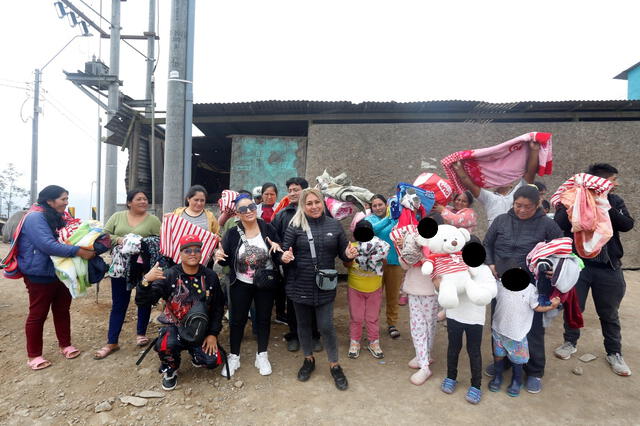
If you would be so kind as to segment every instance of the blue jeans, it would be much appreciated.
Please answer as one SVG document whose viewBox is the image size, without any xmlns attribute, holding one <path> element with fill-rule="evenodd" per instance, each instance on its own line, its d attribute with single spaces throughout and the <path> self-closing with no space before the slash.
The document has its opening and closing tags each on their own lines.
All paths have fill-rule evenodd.
<svg viewBox="0 0 640 426">
<path fill-rule="evenodd" d="M 108 340 L 107 344 L 117 344 L 119 337 L 125 318 L 131 295 L 131 291 L 127 289 L 126 279 L 122 278 L 111 278 L 112 292 L 112 307 L 109 319 Z M 151 306 L 138 306 L 137 311 L 138 316 L 137 323 L 137 335 L 145 336 L 151 315 Z"/>
</svg>

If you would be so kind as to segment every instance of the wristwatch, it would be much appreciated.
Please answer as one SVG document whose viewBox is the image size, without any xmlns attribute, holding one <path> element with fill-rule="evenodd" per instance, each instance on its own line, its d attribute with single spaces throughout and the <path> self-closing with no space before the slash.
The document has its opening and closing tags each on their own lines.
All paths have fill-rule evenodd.
<svg viewBox="0 0 640 426">
<path fill-rule="evenodd" d="M 149 281 L 147 280 L 145 276 L 143 276 L 141 283 L 141 284 L 143 287 L 147 287 L 149 285 Z"/>
</svg>

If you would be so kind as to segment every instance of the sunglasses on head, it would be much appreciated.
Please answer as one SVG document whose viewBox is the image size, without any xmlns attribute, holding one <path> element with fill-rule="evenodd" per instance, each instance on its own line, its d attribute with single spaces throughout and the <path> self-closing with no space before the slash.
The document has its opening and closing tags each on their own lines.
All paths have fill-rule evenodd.
<svg viewBox="0 0 640 426">
<path fill-rule="evenodd" d="M 247 213 L 250 211 L 252 212 L 257 210 L 257 206 L 255 203 L 251 203 L 251 204 L 244 206 L 238 207 L 237 209 L 238 213 L 242 214 L 246 214 Z"/>
<path fill-rule="evenodd" d="M 188 255 L 199 254 L 202 252 L 200 247 L 194 247 L 192 248 L 187 248 L 181 251 L 184 253 Z"/>
</svg>

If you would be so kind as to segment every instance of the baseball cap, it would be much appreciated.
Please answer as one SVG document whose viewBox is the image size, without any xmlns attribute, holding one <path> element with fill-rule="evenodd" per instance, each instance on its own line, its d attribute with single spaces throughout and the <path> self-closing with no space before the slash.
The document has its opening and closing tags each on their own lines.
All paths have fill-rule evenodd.
<svg viewBox="0 0 640 426">
<path fill-rule="evenodd" d="M 202 247 L 203 244 L 200 238 L 196 235 L 190 234 L 191 235 L 186 235 L 180 238 L 179 242 L 180 248 L 181 251 L 188 247 L 195 246 Z"/>
</svg>

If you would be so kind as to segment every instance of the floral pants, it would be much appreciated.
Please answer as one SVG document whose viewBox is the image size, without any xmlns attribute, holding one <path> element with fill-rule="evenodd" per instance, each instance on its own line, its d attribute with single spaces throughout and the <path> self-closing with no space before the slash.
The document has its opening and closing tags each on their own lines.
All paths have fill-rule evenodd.
<svg viewBox="0 0 640 426">
<path fill-rule="evenodd" d="M 435 338 L 437 320 L 437 316 L 439 309 L 439 305 L 437 301 L 437 295 L 425 296 L 409 295 L 410 321 L 411 334 L 416 353 L 416 357 L 421 368 L 427 369 L 431 358 L 430 354 Z"/>
</svg>

